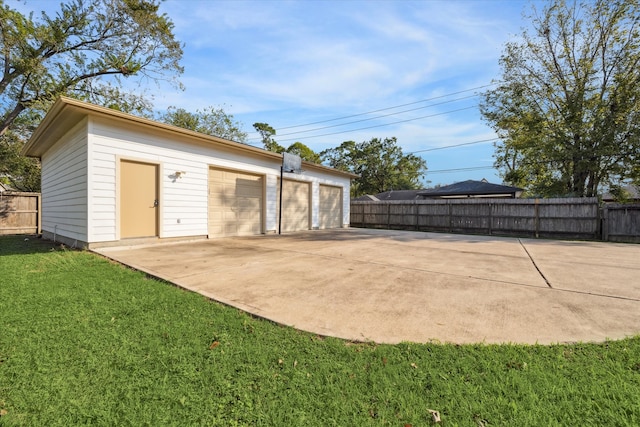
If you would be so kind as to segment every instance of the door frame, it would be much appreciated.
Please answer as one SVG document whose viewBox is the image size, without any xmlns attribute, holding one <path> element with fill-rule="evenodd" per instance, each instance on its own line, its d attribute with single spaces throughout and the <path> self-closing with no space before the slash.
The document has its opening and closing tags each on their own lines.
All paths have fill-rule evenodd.
<svg viewBox="0 0 640 427">
<path fill-rule="evenodd" d="M 156 181 L 156 188 L 159 204 L 156 210 L 156 230 L 155 237 L 159 238 L 163 238 L 163 227 L 161 226 L 163 218 L 163 181 L 161 178 L 163 175 L 163 166 L 161 162 L 155 162 L 148 159 L 125 156 L 120 155 L 116 155 L 116 164 L 115 179 L 116 192 L 115 209 L 115 218 L 116 240 L 121 240 L 121 208 L 120 204 L 121 196 L 121 162 L 125 161 L 137 163 L 141 163 L 150 165 L 157 166 Z"/>
</svg>

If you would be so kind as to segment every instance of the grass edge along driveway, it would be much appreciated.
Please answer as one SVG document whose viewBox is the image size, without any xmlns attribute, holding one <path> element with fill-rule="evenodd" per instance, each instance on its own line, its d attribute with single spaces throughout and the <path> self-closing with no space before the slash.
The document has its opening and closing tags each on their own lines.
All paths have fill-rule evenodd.
<svg viewBox="0 0 640 427">
<path fill-rule="evenodd" d="M 442 425 L 480 426 L 501 425 L 640 425 L 640 337 L 594 344 L 552 345 L 455 345 L 434 343 L 386 345 L 355 343 L 309 334 L 261 320 L 108 261 L 89 252 L 73 251 L 33 238 L 0 236 L 0 426 L 79 425 L 192 425 L 419 426 L 435 424 L 430 410 L 439 411 Z"/>
</svg>

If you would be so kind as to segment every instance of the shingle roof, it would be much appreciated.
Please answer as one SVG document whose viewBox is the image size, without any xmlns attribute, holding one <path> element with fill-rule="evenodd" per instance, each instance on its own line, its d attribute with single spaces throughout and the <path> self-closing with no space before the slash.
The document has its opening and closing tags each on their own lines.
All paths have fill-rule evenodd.
<svg viewBox="0 0 640 427">
<path fill-rule="evenodd" d="M 626 195 L 629 199 L 634 200 L 640 200 L 640 186 L 637 186 L 629 184 L 622 187 L 623 190 L 627 193 Z M 605 201 L 615 201 L 616 197 L 609 192 L 603 193 L 602 199 Z"/>
<path fill-rule="evenodd" d="M 376 196 L 372 195 L 364 195 L 356 198 L 352 199 L 352 201 L 379 201 L 379 200 Z"/>
<path fill-rule="evenodd" d="M 412 200 L 421 199 L 418 195 L 422 190 L 391 190 L 375 195 L 380 201 L 393 200 Z"/>
<path fill-rule="evenodd" d="M 460 196 L 469 195 L 481 195 L 506 194 L 515 193 L 523 191 L 521 188 L 490 183 L 485 181 L 466 180 L 464 181 L 441 187 L 435 189 L 421 190 L 417 195 L 424 197 Z"/>
</svg>

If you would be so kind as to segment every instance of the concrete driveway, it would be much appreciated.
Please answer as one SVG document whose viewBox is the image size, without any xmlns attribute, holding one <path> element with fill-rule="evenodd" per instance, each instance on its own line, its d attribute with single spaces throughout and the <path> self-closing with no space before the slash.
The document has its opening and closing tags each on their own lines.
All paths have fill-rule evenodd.
<svg viewBox="0 0 640 427">
<path fill-rule="evenodd" d="M 554 343 L 616 339 L 640 333 L 640 245 L 523 239 L 364 229 L 342 229 L 291 234 L 205 240 L 184 243 L 97 249 L 103 255 L 216 300 L 279 323 L 315 333 L 353 340 L 386 343 L 411 342 L 496 343 Z"/>
</svg>

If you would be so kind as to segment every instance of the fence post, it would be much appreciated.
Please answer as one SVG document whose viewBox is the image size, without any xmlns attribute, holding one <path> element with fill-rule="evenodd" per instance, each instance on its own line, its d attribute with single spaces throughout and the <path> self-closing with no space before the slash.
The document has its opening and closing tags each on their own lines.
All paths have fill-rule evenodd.
<svg viewBox="0 0 640 427">
<path fill-rule="evenodd" d="M 539 200 L 537 197 L 535 200 L 534 208 L 534 212 L 535 218 L 534 217 L 535 237 L 539 239 Z"/>
<path fill-rule="evenodd" d="M 38 235 L 42 234 L 42 194 L 40 193 L 36 195 L 37 199 L 37 211 L 38 211 L 36 220 L 37 226 L 37 233 Z"/>
<path fill-rule="evenodd" d="M 448 208 L 449 224 L 449 228 L 448 232 L 452 232 L 452 222 L 453 224 L 452 217 L 452 205 L 450 201 L 447 201 Z"/>
<path fill-rule="evenodd" d="M 390 229 L 390 213 L 391 209 L 390 208 L 391 204 L 389 202 L 387 205 L 387 229 Z"/>
<path fill-rule="evenodd" d="M 604 241 L 608 241 L 609 239 L 609 224 L 608 220 L 609 214 L 608 208 L 605 203 L 605 205 L 602 209 L 601 229 L 602 235 L 602 240 Z"/>
<path fill-rule="evenodd" d="M 492 213 L 493 205 L 490 201 L 489 204 L 489 208 L 488 227 L 488 234 L 491 235 L 492 235 Z"/>
</svg>

